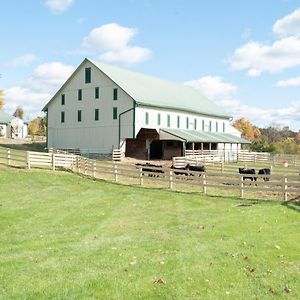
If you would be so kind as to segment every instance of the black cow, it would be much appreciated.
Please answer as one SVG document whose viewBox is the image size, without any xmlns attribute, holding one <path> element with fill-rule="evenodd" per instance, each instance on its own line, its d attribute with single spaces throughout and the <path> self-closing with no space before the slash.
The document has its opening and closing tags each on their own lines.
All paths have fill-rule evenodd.
<svg viewBox="0 0 300 300">
<path fill-rule="evenodd" d="M 243 168 L 239 168 L 239 174 L 245 174 L 249 175 L 247 174 L 255 175 L 256 173 L 255 174 L 255 169 L 249 169 Z M 250 179 L 252 182 L 253 180 L 256 181 L 257 179 L 257 177 L 253 176 L 254 177 L 250 176 L 243 176 L 243 180 L 246 179 Z"/>
<path fill-rule="evenodd" d="M 188 174 L 188 173 L 184 171 L 187 171 L 186 166 L 184 167 L 174 167 L 174 166 L 172 163 L 171 169 L 177 170 L 173 172 L 175 173 L 173 174 L 178 175 L 183 175 L 187 176 Z"/>
<path fill-rule="evenodd" d="M 202 173 L 206 171 L 206 169 L 204 165 L 200 166 L 197 166 L 196 164 L 196 166 L 188 164 L 187 163 L 186 168 L 187 170 L 196 172 L 200 172 Z M 202 174 L 199 174 L 199 178 L 201 175 Z M 193 175 L 192 173 L 191 175 Z"/>
<path fill-rule="evenodd" d="M 259 175 L 270 175 L 271 173 L 271 169 L 269 168 L 262 168 L 264 169 L 260 169 L 258 172 Z M 264 181 L 268 181 L 271 179 L 268 177 L 262 177 Z"/>
<path fill-rule="evenodd" d="M 164 173 L 164 171 L 159 169 L 160 168 L 162 168 L 162 165 L 157 165 L 149 163 L 143 163 L 145 164 L 138 163 L 135 165 L 139 168 L 141 167 L 143 172 L 149 172 L 148 175 L 150 177 L 159 177 L 159 175 Z M 152 169 L 155 168 L 157 169 Z"/>
<path fill-rule="evenodd" d="M 184 171 L 204 172 L 206 171 L 205 166 L 193 166 L 189 164 L 186 164 L 185 167 L 174 167 L 172 164 L 171 169 L 177 170 L 173 172 L 175 173 L 173 174 L 178 175 L 183 175 L 188 176 L 188 175 L 192 176 L 195 174 L 191 174 L 187 172 Z M 201 176 L 201 174 L 198 175 Z M 180 171 L 181 170 L 183 171 Z"/>
</svg>

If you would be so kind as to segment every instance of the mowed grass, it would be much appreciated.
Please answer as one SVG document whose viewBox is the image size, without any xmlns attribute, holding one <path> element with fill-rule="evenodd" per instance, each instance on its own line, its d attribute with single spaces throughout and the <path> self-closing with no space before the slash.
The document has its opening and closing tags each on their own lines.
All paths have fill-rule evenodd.
<svg viewBox="0 0 300 300">
<path fill-rule="evenodd" d="M 10 168 L 0 165 L 0 299 L 7 299 L 277 299 L 300 299 L 300 208 L 296 202 L 285 205 L 271 201 L 259 201 L 250 206 L 235 207 L 242 201 L 237 198 L 211 197 L 195 193 L 181 193 L 124 186 L 86 178 L 70 173 Z M 248 204 L 254 201 L 242 200 Z"/>
</svg>

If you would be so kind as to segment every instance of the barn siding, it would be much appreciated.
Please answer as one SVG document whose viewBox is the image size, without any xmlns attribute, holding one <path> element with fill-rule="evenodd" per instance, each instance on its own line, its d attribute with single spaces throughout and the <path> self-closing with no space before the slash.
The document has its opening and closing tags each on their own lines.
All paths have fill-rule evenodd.
<svg viewBox="0 0 300 300">
<path fill-rule="evenodd" d="M 73 77 L 69 81 L 49 104 L 48 109 L 48 147 L 59 148 L 75 148 L 84 151 L 104 153 L 110 153 L 113 147 L 118 148 L 119 120 L 113 120 L 113 107 L 118 107 L 118 114 L 133 107 L 133 100 L 110 79 L 92 64 L 87 61 L 75 72 Z M 133 113 L 132 111 L 122 116 L 122 122 L 121 139 L 132 137 L 133 133 Z M 91 83 L 86 84 L 84 76 L 86 67 L 90 67 L 92 72 Z M 113 100 L 113 89 L 118 87 L 118 100 Z M 77 122 L 77 111 L 82 109 L 82 122 Z M 95 99 L 95 88 L 99 86 L 100 95 L 99 99 Z M 65 123 L 61 123 L 60 116 L 61 111 L 65 111 Z M 98 107 L 99 111 L 99 121 L 95 121 L 94 112 Z M 82 89 L 82 100 L 78 102 L 78 89 Z M 61 105 L 61 94 L 65 94 L 65 105 Z"/>
</svg>

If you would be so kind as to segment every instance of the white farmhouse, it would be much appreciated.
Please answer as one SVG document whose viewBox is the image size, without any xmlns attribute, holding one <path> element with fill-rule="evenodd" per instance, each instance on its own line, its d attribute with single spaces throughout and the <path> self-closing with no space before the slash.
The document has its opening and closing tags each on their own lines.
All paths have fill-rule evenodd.
<svg viewBox="0 0 300 300">
<path fill-rule="evenodd" d="M 27 137 L 27 125 L 22 119 L 11 116 L 8 114 L 2 111 L 0 111 L 0 139 L 1 137 L 5 138 L 20 139 Z"/>
<path fill-rule="evenodd" d="M 85 59 L 42 110 L 47 113 L 47 146 L 58 149 L 78 149 L 82 152 L 108 154 L 115 148 L 121 148 L 129 156 L 156 159 L 168 159 L 174 156 L 182 155 L 185 149 L 208 149 L 212 150 L 221 149 L 230 151 L 239 149 L 243 143 L 249 143 L 240 137 L 240 132 L 230 125 L 230 116 L 219 107 L 192 87 L 138 73 L 101 63 Z"/>
</svg>

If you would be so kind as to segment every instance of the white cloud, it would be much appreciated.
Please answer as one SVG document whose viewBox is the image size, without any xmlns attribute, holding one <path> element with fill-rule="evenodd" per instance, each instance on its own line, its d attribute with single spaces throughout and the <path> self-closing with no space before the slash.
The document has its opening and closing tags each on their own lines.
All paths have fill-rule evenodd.
<svg viewBox="0 0 300 300">
<path fill-rule="evenodd" d="M 300 65 L 300 9 L 298 9 L 283 18 L 276 21 L 273 27 L 273 32 L 280 37 L 273 42 L 269 42 L 251 41 L 236 49 L 233 55 L 229 60 L 230 68 L 234 70 L 247 70 L 248 75 L 251 77 L 255 77 L 259 76 L 264 72 L 277 73 L 287 69 L 295 67 Z"/>
<path fill-rule="evenodd" d="M 50 63 L 45 63 L 40 65 L 34 70 L 32 75 L 29 79 L 29 85 L 34 88 L 38 90 L 47 91 L 52 91 L 58 89 L 68 78 L 75 70 L 74 66 L 64 64 L 60 62 L 52 62 Z"/>
<path fill-rule="evenodd" d="M 262 72 L 266 71 L 270 73 L 276 73 L 286 69 L 300 65 L 300 37 L 292 36 L 275 41 L 273 44 L 269 45 L 257 42 L 250 42 L 235 50 L 234 56 L 230 59 L 230 67 L 234 70 L 248 70 L 248 76 L 259 76 Z"/>
<path fill-rule="evenodd" d="M 75 69 L 73 66 L 64 64 L 60 62 L 52 62 L 50 63 L 45 63 L 40 65 L 34 70 L 32 75 L 27 79 L 23 85 L 12 86 L 12 87 L 5 89 L 5 110 L 12 114 L 15 110 L 17 106 L 22 106 L 25 112 L 25 118 L 30 120 L 35 116 L 42 114 L 41 110 L 54 94 L 72 73 Z"/>
<path fill-rule="evenodd" d="M 297 9 L 290 14 L 281 19 L 277 20 L 274 25 L 273 28 L 273 32 L 279 35 L 289 36 L 290 35 L 299 35 L 300 33 L 300 9 Z"/>
<path fill-rule="evenodd" d="M 52 12 L 59 13 L 64 11 L 68 8 L 73 4 L 74 0 L 46 0 L 45 4 Z"/>
<path fill-rule="evenodd" d="M 38 92 L 31 89 L 20 86 L 14 86 L 5 90 L 5 109 L 8 113 L 13 114 L 17 107 L 20 106 L 24 109 L 25 113 L 25 119 L 30 120 L 36 116 L 42 114 L 41 110 L 43 107 L 51 97 L 51 93 L 42 92 Z"/>
<path fill-rule="evenodd" d="M 300 101 L 293 102 L 289 107 L 276 109 L 264 109 L 248 105 L 243 104 L 239 101 L 235 99 L 225 100 L 217 102 L 217 104 L 227 111 L 231 113 L 234 119 L 245 118 L 249 120 L 254 124 L 260 127 L 264 127 L 272 125 L 287 126 L 292 127 L 294 126 L 294 130 L 299 130 L 295 126 L 299 125 L 300 121 Z"/>
<path fill-rule="evenodd" d="M 93 48 L 100 50 L 117 50 L 125 48 L 128 44 L 131 39 L 137 34 L 137 30 L 133 28 L 124 27 L 119 25 L 115 23 L 110 23 L 93 29 L 88 36 L 84 38 L 83 42 L 83 46 Z"/>
<path fill-rule="evenodd" d="M 115 64 L 134 64 L 147 60 L 151 57 L 151 52 L 149 49 L 140 47 L 125 47 L 125 48 L 118 50 L 107 51 L 99 56 L 99 60 Z"/>
<path fill-rule="evenodd" d="M 37 57 L 33 54 L 26 54 L 15 58 L 6 64 L 9 67 L 26 66 L 27 66 L 37 59 Z"/>
<path fill-rule="evenodd" d="M 79 49 L 79 51 L 94 52 L 95 56 L 100 60 L 106 62 L 116 64 L 135 64 L 147 60 L 151 57 L 151 50 L 147 48 L 142 47 L 129 44 L 136 35 L 138 33 L 137 29 L 121 26 L 115 23 L 109 23 L 96 28 L 92 29 L 90 33 L 84 38 L 82 43 L 83 49 Z M 75 50 L 75 53 L 78 53 L 78 50 Z"/>
<path fill-rule="evenodd" d="M 200 78 L 196 80 L 185 82 L 186 85 L 189 85 L 199 90 L 209 98 L 211 98 L 215 100 L 223 98 L 231 98 L 234 93 L 236 92 L 237 88 L 237 87 L 229 83 L 225 83 L 221 77 L 215 76 L 206 76 Z"/>
<path fill-rule="evenodd" d="M 190 85 L 199 90 L 205 95 L 215 102 L 226 111 L 232 115 L 234 119 L 242 118 L 243 117 L 250 120 L 254 124 L 263 127 L 273 124 L 288 126 L 294 125 L 300 123 L 300 101 L 293 102 L 289 107 L 276 109 L 264 109 L 244 104 L 235 98 L 235 94 L 237 90 L 236 86 L 230 83 L 225 82 L 221 77 L 215 76 L 206 76 L 196 80 L 186 82 L 185 84 Z"/>
<path fill-rule="evenodd" d="M 278 87 L 295 87 L 300 86 L 300 77 L 294 77 L 296 78 L 291 78 L 284 80 L 278 81 L 276 85 Z"/>
</svg>

